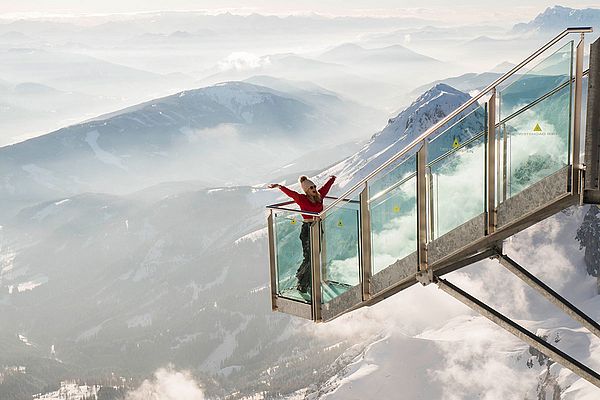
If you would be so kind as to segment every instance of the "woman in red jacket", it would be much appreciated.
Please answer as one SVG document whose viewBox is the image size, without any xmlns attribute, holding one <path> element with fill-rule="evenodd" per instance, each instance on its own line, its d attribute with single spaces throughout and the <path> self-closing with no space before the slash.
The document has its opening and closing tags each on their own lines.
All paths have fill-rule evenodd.
<svg viewBox="0 0 600 400">
<path fill-rule="evenodd" d="M 335 176 L 331 176 L 328 180 L 321 188 L 317 190 L 316 185 L 304 175 L 299 178 L 300 185 L 305 193 L 301 194 L 282 185 L 276 184 L 269 185 L 270 188 L 278 188 L 296 202 L 302 211 L 306 211 L 318 213 L 323 211 L 323 199 L 329 191 L 336 178 Z M 307 293 L 311 285 L 311 269 L 310 234 L 310 224 L 314 218 L 310 215 L 302 214 L 304 220 L 301 228 L 300 239 L 302 243 L 303 253 L 303 260 L 296 274 L 298 281 L 297 289 L 302 293 Z"/>
</svg>

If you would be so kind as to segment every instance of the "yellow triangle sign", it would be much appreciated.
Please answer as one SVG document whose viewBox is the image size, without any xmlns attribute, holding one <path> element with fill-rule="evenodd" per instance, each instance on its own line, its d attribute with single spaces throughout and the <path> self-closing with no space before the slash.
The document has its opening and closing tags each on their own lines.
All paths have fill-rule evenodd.
<svg viewBox="0 0 600 400">
<path fill-rule="evenodd" d="M 397 205 L 393 207 L 393 212 L 395 213 L 399 213 L 400 211 L 400 206 Z"/>
<path fill-rule="evenodd" d="M 339 219 L 338 223 L 337 221 L 337 226 L 341 228 L 342 227 L 344 226 L 343 223 L 342 219 Z"/>
<path fill-rule="evenodd" d="M 295 225 L 297 222 L 296 218 L 292 218 L 290 223 L 292 224 L 290 225 Z"/>
<path fill-rule="evenodd" d="M 454 141 L 452 146 L 454 150 L 455 149 L 459 147 L 460 145 L 459 141 L 457 137 L 456 138 L 455 136 Z"/>
<path fill-rule="evenodd" d="M 535 132 L 542 132 L 542 130 L 539 124 L 540 123 L 536 123 L 536 124 L 533 130 Z"/>
</svg>

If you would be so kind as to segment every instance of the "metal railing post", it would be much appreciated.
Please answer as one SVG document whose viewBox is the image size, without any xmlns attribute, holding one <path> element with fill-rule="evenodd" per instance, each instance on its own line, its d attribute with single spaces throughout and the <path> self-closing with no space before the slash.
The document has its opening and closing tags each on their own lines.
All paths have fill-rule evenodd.
<svg viewBox="0 0 600 400">
<path fill-rule="evenodd" d="M 312 313 L 313 321 L 317 322 L 322 320 L 321 313 L 321 305 L 322 301 L 321 294 L 321 228 L 322 222 L 320 218 L 316 218 L 314 222 L 310 226 L 311 263 L 311 287 Z"/>
<path fill-rule="evenodd" d="M 427 189 L 427 169 L 426 165 L 427 161 L 427 144 L 425 140 L 417 155 L 417 237 L 418 247 L 417 251 L 418 259 L 418 272 L 425 272 L 428 270 L 427 257 Z"/>
<path fill-rule="evenodd" d="M 430 167 L 426 167 L 426 174 L 428 185 L 428 194 L 429 192 L 428 200 L 428 204 L 429 208 L 428 213 L 429 217 L 428 222 L 429 231 L 428 234 L 428 240 L 434 240 L 436 230 L 435 226 L 436 218 L 435 211 L 435 207 L 436 203 L 433 196 L 434 192 L 434 187 L 435 183 L 433 174 Z"/>
<path fill-rule="evenodd" d="M 368 183 L 365 181 L 365 186 L 360 195 L 360 231 L 361 267 L 362 265 L 361 272 L 362 294 L 363 301 L 370 299 L 371 295 L 372 258 L 371 235 L 371 227 L 369 201 L 369 196 Z"/>
<path fill-rule="evenodd" d="M 573 194 L 579 194 L 581 189 L 581 184 L 580 145 L 581 141 L 580 136 L 581 132 L 582 106 L 582 92 L 583 70 L 584 46 L 584 33 L 581 33 L 581 38 L 576 48 L 575 71 L 575 79 L 574 102 L 573 114 L 574 118 L 573 124 L 572 147 L 571 186 Z"/>
<path fill-rule="evenodd" d="M 272 309 L 274 312 L 277 308 L 276 299 L 277 301 L 277 273 L 276 262 L 275 235 L 273 212 L 271 209 L 269 215 L 267 219 L 268 233 L 269 256 L 270 266 L 270 280 L 271 302 Z"/>
<path fill-rule="evenodd" d="M 507 193 L 509 189 L 508 186 L 508 136 L 505 122 L 502 126 L 503 143 L 502 152 L 502 183 L 501 181 L 502 189 L 502 201 L 504 202 L 508 197 Z"/>
<path fill-rule="evenodd" d="M 585 188 L 587 193 L 596 193 L 600 188 L 599 178 L 600 164 L 600 38 L 590 45 L 587 104 L 585 142 L 585 162 L 586 166 L 585 179 Z M 593 201 L 598 202 L 598 197 L 595 195 Z"/>
<path fill-rule="evenodd" d="M 486 235 L 495 232 L 496 226 L 496 173 L 497 169 L 496 144 L 496 89 L 494 88 L 491 96 L 487 103 L 487 142 L 486 151 L 487 155 L 486 159 L 487 163 L 486 168 L 487 179 L 486 208 Z"/>
</svg>

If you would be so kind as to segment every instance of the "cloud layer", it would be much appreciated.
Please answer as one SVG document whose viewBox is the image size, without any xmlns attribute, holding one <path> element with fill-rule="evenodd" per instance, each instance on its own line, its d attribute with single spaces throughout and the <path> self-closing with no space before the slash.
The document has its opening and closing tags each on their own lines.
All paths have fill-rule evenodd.
<svg viewBox="0 0 600 400">
<path fill-rule="evenodd" d="M 152 380 L 145 380 L 137 390 L 128 393 L 125 400 L 204 400 L 205 396 L 200 386 L 188 371 L 176 371 L 172 365 L 162 368 L 156 371 Z"/>
</svg>

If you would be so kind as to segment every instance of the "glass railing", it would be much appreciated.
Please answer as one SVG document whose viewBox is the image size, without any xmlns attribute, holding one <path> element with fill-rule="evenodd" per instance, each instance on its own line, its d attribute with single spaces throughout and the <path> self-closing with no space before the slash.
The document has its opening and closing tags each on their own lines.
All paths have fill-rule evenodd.
<svg viewBox="0 0 600 400">
<path fill-rule="evenodd" d="M 321 244 L 321 278 L 322 302 L 326 303 L 360 283 L 360 237 L 359 233 L 360 223 L 360 203 L 357 197 L 340 204 L 332 209 L 322 221 Z"/>
<path fill-rule="evenodd" d="M 417 250 L 417 205 L 416 182 L 416 157 L 413 156 L 397 165 L 394 169 L 386 172 L 369 184 L 369 198 L 372 265 L 373 274 L 377 273 L 414 252 Z"/>
<path fill-rule="evenodd" d="M 305 302 L 311 302 L 311 268 L 310 223 L 304 222 L 301 214 L 285 211 L 276 211 L 273 216 L 275 231 L 275 236 L 277 287 L 277 294 L 282 297 Z"/>
<path fill-rule="evenodd" d="M 570 151 L 573 62 L 573 42 L 571 41 L 537 64 L 530 70 L 499 92 L 499 114 L 500 120 L 499 141 L 504 151 L 500 159 L 501 170 L 506 172 L 501 187 L 502 200 L 513 196 L 534 183 L 557 171 L 570 163 Z"/>
<path fill-rule="evenodd" d="M 570 150 L 570 108 L 571 86 L 567 85 L 526 110 L 505 120 L 501 125 L 502 139 L 507 141 L 507 156 L 502 160 L 506 165 L 507 176 L 506 189 L 506 198 L 511 197 L 569 164 Z"/>
<path fill-rule="evenodd" d="M 429 218 L 431 222 L 429 236 L 432 241 L 477 216 L 485 212 L 485 187 L 486 183 L 485 170 L 485 133 L 487 116 L 485 106 L 479 106 L 463 117 L 429 142 L 428 149 L 428 165 L 430 180 L 430 197 Z"/>
<path fill-rule="evenodd" d="M 400 281 L 414 276 L 414 271 L 425 271 L 432 265 L 444 265 L 455 251 L 466 251 L 470 245 L 500 231 L 523 216 L 513 209 L 509 220 L 503 202 L 572 163 L 574 135 L 572 131 L 573 111 L 581 96 L 574 83 L 582 79 L 580 72 L 574 77 L 573 42 L 565 40 L 569 34 L 589 32 L 589 28 L 574 28 L 563 32 L 507 74 L 497 80 L 469 101 L 411 140 L 407 147 L 352 185 L 341 198 L 328 198 L 323 212 L 315 216 L 312 233 L 320 241 L 309 249 L 313 258 L 305 257 L 301 237 L 303 224 L 300 213 L 290 211 L 289 202 L 271 206 L 275 244 L 270 244 L 271 258 L 276 263 L 273 298 L 282 297 L 310 305 L 312 319 L 331 318 L 367 299 L 397 290 Z M 321 297 L 320 302 L 312 302 L 310 294 L 298 289 L 302 265 L 320 275 L 320 280 L 313 282 L 312 293 Z M 459 237 L 450 237 L 452 231 L 462 226 Z M 450 240 L 432 243 L 444 235 L 449 235 Z M 577 47 L 578 62 L 581 62 L 581 47 Z M 330 301 L 345 295 L 338 303 Z"/>
</svg>

